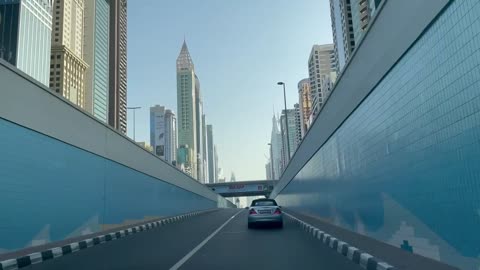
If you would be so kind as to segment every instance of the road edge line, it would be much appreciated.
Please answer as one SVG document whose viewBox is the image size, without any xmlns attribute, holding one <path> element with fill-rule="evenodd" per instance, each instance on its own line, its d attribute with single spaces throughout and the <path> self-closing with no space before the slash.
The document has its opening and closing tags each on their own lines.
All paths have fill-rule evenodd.
<svg viewBox="0 0 480 270">
<path fill-rule="evenodd" d="M 357 248 L 331 235 L 324 232 L 318 228 L 284 211 L 284 215 L 288 218 L 292 220 L 298 225 L 306 232 L 312 236 L 317 240 L 321 241 L 325 245 L 336 251 L 338 253 L 344 256 L 351 261 L 359 265 L 363 268 L 369 270 L 394 270 L 395 268 L 391 265 L 384 261 L 379 259 L 368 253 L 364 252 Z"/>
</svg>

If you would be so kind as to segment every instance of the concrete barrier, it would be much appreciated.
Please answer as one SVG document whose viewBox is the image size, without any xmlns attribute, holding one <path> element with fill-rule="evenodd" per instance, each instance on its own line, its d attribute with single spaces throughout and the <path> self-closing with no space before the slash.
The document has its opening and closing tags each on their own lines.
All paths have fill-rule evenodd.
<svg viewBox="0 0 480 270">
<path fill-rule="evenodd" d="M 396 247 L 464 269 L 479 269 L 480 235 L 477 230 L 480 226 L 480 167 L 477 162 L 480 158 L 480 0 L 462 1 L 416 1 L 384 0 L 380 11 L 335 86 L 332 93 L 287 168 L 271 196 L 280 203 L 296 211 L 317 216 L 335 225 L 382 241 Z"/>
<path fill-rule="evenodd" d="M 0 253 L 109 229 L 135 222 L 220 207 L 232 207 L 233 205 L 187 175 L 138 146 L 132 141 L 50 91 L 10 65 L 0 60 Z"/>
</svg>

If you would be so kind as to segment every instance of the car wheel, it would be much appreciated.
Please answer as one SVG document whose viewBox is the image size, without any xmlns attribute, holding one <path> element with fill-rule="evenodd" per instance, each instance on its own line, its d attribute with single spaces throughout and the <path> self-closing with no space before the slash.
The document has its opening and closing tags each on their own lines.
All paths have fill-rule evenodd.
<svg viewBox="0 0 480 270">
<path fill-rule="evenodd" d="M 248 223 L 248 229 L 252 229 L 253 228 L 253 224 L 252 223 Z"/>
<path fill-rule="evenodd" d="M 283 229 L 283 222 L 279 222 L 277 225 L 277 227 L 281 229 L 282 227 Z"/>
</svg>

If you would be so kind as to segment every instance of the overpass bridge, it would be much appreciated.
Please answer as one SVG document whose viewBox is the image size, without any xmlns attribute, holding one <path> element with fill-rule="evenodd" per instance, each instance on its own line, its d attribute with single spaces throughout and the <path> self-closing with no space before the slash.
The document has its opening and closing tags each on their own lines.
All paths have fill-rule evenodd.
<svg viewBox="0 0 480 270">
<path fill-rule="evenodd" d="M 0 59 L 0 269 L 271 269 L 393 269 L 456 269 L 477 270 L 480 265 L 479 203 L 480 199 L 480 49 L 480 0 L 451 0 L 417 1 L 388 0 L 383 3 L 336 83 L 328 99 L 269 196 L 282 205 L 285 222 L 282 230 L 247 229 L 247 209 L 237 209 L 218 193 L 223 187 L 206 187 L 144 150 L 129 139 L 73 106 Z"/>
<path fill-rule="evenodd" d="M 254 196 L 263 196 L 268 197 L 273 190 L 278 181 L 276 180 L 252 180 L 248 181 L 240 181 L 219 183 L 209 184 L 204 184 L 214 192 L 224 197 L 231 197 Z"/>
</svg>

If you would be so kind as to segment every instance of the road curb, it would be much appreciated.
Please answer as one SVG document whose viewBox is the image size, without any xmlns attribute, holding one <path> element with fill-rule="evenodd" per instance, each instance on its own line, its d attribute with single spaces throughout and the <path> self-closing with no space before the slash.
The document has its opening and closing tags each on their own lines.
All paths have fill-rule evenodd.
<svg viewBox="0 0 480 270">
<path fill-rule="evenodd" d="M 0 261 L 0 270 L 14 270 L 26 267 L 35 264 L 41 263 L 48 260 L 54 259 L 98 245 L 102 244 L 131 235 L 141 232 L 146 231 L 169 224 L 184 220 L 191 217 L 217 210 L 215 209 L 208 209 L 210 210 L 198 211 L 161 219 L 117 231 L 75 242 L 58 247 L 50 248 L 40 252 L 37 252 L 27 255 L 2 261 Z"/>
<path fill-rule="evenodd" d="M 285 216 L 291 219 L 297 224 L 302 227 L 303 230 L 310 234 L 316 239 L 320 241 L 324 244 L 346 257 L 351 261 L 359 265 L 363 268 L 369 270 L 394 270 L 395 268 L 389 264 L 353 246 L 352 246 L 345 242 L 338 239 L 331 235 L 326 233 L 312 225 L 305 222 L 288 213 L 283 212 Z"/>
</svg>

